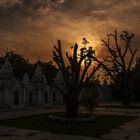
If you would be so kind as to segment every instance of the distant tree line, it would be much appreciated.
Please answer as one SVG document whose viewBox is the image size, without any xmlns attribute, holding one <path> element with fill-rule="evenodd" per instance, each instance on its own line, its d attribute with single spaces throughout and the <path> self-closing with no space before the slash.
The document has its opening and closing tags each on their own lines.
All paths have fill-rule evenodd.
<svg viewBox="0 0 140 140">
<path fill-rule="evenodd" d="M 43 73 L 46 77 L 48 82 L 52 82 L 54 78 L 55 77 L 58 70 L 55 65 L 54 66 L 52 61 L 47 62 L 43 62 L 39 60 L 37 61 L 39 62 L 31 63 L 21 55 L 12 51 L 10 51 L 5 53 L 0 56 L 0 69 L 2 65 L 2 63 L 3 65 L 6 60 L 7 59 L 8 59 L 12 65 L 14 74 L 16 78 L 20 79 L 21 80 L 24 74 L 25 73 L 27 72 L 28 73 L 30 78 L 32 78 L 32 77 L 37 66 L 38 63 L 41 66 Z"/>
</svg>

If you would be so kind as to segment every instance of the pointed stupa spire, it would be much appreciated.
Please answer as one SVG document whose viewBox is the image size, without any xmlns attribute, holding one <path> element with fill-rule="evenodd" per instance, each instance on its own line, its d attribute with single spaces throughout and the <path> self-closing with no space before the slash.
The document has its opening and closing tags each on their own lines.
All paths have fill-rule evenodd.
<svg viewBox="0 0 140 140">
<path fill-rule="evenodd" d="M 37 67 L 36 69 L 33 77 L 32 80 L 33 83 L 40 83 L 38 84 L 44 83 L 44 79 L 42 70 L 38 62 Z"/>
<path fill-rule="evenodd" d="M 42 70 L 39 64 L 37 64 L 37 67 L 34 74 L 34 77 L 42 77 L 43 76 L 42 71 Z"/>
<path fill-rule="evenodd" d="M 12 66 L 8 59 L 7 58 L 4 64 L 3 63 L 1 70 L 0 71 L 0 75 L 1 75 L 8 77 L 6 76 L 10 77 L 8 76 L 12 77 L 14 75 L 13 72 Z"/>
</svg>

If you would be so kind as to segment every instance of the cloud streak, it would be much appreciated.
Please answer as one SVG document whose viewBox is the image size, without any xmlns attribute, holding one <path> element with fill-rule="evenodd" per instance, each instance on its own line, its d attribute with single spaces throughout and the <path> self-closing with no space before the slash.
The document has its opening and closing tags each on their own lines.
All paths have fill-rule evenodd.
<svg viewBox="0 0 140 140">
<path fill-rule="evenodd" d="M 107 1 L 101 0 L 35 0 L 4 0 L 0 2 L 0 51 L 4 50 L 8 47 L 10 49 L 18 52 L 23 54 L 29 59 L 33 61 L 37 59 L 39 55 L 41 59 L 52 59 L 52 49 L 54 44 L 56 43 L 57 39 L 61 39 L 63 42 L 65 50 L 69 49 L 70 46 L 76 42 L 81 43 L 82 38 L 84 37 L 88 38 L 92 46 L 96 48 L 99 52 L 101 48 L 100 45 L 100 39 L 105 37 L 106 34 L 111 32 L 115 29 L 118 29 L 120 31 L 127 30 L 136 34 L 134 45 L 137 48 L 140 43 L 139 39 L 140 33 L 139 29 L 140 15 L 140 0 L 105 0 Z"/>
</svg>

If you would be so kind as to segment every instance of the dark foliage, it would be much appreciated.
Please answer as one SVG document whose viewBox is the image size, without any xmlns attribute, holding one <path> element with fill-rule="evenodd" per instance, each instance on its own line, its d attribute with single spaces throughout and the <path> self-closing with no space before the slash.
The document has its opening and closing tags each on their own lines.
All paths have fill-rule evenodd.
<svg viewBox="0 0 140 140">
<path fill-rule="evenodd" d="M 2 66 L 2 65 L 6 60 L 7 59 L 9 60 L 12 65 L 14 74 L 15 74 L 15 77 L 21 80 L 25 72 L 26 74 L 26 71 L 29 75 L 31 79 L 32 77 L 34 72 L 36 68 L 38 63 L 41 67 L 43 72 L 46 76 L 48 82 L 52 82 L 54 78 L 55 77 L 57 72 L 57 68 L 54 66 L 52 62 L 43 62 L 39 61 L 33 64 L 31 63 L 22 56 L 21 55 L 11 51 L 10 51 L 8 52 L 7 52 L 0 57 L 0 66 Z M 49 77 L 48 75 L 49 72 Z"/>
</svg>

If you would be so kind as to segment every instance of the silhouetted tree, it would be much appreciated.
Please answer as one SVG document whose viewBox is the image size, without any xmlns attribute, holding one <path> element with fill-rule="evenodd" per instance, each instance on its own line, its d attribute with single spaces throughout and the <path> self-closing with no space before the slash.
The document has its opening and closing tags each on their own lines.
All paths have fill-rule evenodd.
<svg viewBox="0 0 140 140">
<path fill-rule="evenodd" d="M 115 86 L 119 87 L 122 99 L 123 106 L 124 105 L 130 105 L 130 101 L 131 97 L 129 90 L 129 85 L 130 73 L 132 66 L 133 61 L 137 50 L 132 48 L 131 43 L 134 36 L 134 34 L 130 34 L 129 32 L 125 31 L 119 36 L 116 30 L 115 30 L 114 34 L 108 34 L 107 36 L 107 40 L 102 40 L 103 44 L 104 47 L 107 48 L 108 54 L 106 55 L 109 55 L 105 58 L 103 59 L 107 62 L 101 66 L 106 70 L 108 74 L 114 82 Z"/>
<path fill-rule="evenodd" d="M 71 57 L 66 51 L 66 57 L 68 61 L 68 65 L 67 66 L 62 53 L 61 44 L 59 40 L 58 42 L 58 47 L 55 46 L 54 49 L 55 49 L 53 52 L 53 59 L 56 63 L 58 67 L 62 74 L 66 87 L 67 91 L 66 93 L 61 90 L 61 93 L 63 97 L 65 103 L 66 109 L 66 115 L 71 117 L 75 117 L 78 113 L 78 109 L 79 107 L 80 101 L 79 97 L 82 90 L 86 83 L 87 82 L 89 81 L 98 69 L 99 69 L 100 65 L 97 64 L 93 66 L 92 65 L 93 61 L 93 58 L 95 54 L 95 51 L 92 50 L 92 46 L 87 49 L 85 47 L 80 49 L 80 53 L 78 53 L 78 47 L 77 43 L 73 48 L 73 54 Z M 92 69 L 93 70 L 89 71 L 89 68 L 92 66 Z M 87 72 L 90 72 L 88 74 L 87 76 Z M 83 68 L 82 66 L 83 63 Z"/>
</svg>

